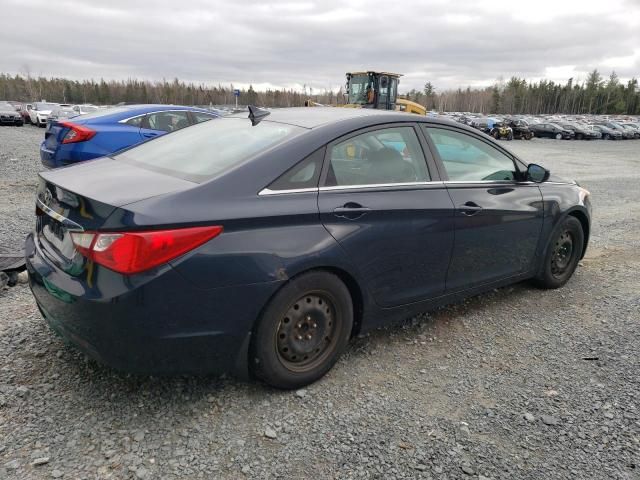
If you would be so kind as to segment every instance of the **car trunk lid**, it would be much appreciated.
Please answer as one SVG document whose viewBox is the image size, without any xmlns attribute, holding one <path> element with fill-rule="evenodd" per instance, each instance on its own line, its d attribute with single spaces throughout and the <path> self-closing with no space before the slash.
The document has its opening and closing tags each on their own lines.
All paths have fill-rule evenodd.
<svg viewBox="0 0 640 480">
<path fill-rule="evenodd" d="M 197 185 L 188 181 L 164 175 L 110 159 L 100 159 L 72 167 L 40 173 L 40 180 L 37 191 L 36 208 L 36 238 L 39 245 L 51 262 L 71 275 L 77 275 L 83 270 L 85 259 L 79 255 L 71 237 L 71 232 L 99 231 L 105 227 L 110 216 L 119 209 L 122 216 L 126 216 L 127 211 L 122 207 L 130 203 L 180 190 L 184 190 Z"/>
</svg>

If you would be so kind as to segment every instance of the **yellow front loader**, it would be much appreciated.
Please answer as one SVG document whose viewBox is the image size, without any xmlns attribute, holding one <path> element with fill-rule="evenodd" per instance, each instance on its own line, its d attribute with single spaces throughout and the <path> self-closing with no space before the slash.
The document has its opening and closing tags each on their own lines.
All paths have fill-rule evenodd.
<svg viewBox="0 0 640 480">
<path fill-rule="evenodd" d="M 402 98 L 398 98 L 397 90 L 398 90 L 399 79 L 402 75 L 396 73 L 367 71 L 365 72 L 351 72 L 346 74 L 347 83 L 346 84 L 348 101 L 344 107 L 351 108 L 369 108 L 385 110 L 395 110 L 422 115 L 426 115 L 426 108 L 418 103 Z M 322 106 L 322 105 L 307 99 L 304 106 Z"/>
</svg>

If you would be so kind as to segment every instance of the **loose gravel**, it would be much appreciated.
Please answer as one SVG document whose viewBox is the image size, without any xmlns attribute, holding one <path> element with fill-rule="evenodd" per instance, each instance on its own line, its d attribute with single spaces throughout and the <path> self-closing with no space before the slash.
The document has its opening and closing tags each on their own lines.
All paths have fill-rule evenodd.
<svg viewBox="0 0 640 480">
<path fill-rule="evenodd" d="M 276 391 L 257 384 L 209 377 L 156 378 L 121 374 L 94 363 L 64 344 L 45 325 L 25 284 L 0 291 L 0 479 L 60 478 L 65 479 L 291 478 L 554 479 L 640 479 L 639 343 L 640 297 L 640 142 L 534 140 L 509 142 L 507 146 L 527 160 L 544 164 L 562 176 L 575 178 L 593 193 L 594 222 L 589 252 L 571 281 L 562 290 L 540 291 L 523 282 L 355 339 L 343 359 L 322 381 L 297 392 Z M 15 249 L 32 226 L 33 196 L 42 130 L 27 126 L 20 128 L 0 128 L 0 247 Z"/>
</svg>

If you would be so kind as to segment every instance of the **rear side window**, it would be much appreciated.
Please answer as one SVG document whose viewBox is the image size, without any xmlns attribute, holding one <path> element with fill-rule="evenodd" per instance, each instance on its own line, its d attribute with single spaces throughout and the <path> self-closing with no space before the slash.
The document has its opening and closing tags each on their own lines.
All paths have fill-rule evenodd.
<svg viewBox="0 0 640 480">
<path fill-rule="evenodd" d="M 303 127 L 264 121 L 253 127 L 248 119 L 236 118 L 222 118 L 212 122 L 204 122 L 168 135 L 162 136 L 113 156 L 118 160 L 133 164 L 169 175 L 197 182 L 206 181 L 305 131 Z"/>
<path fill-rule="evenodd" d="M 349 186 L 408 183 L 422 182 L 430 179 L 426 166 L 426 162 L 420 144 L 413 127 L 396 127 L 370 131 L 350 138 L 333 146 L 329 154 L 330 162 L 326 180 L 326 186 Z"/>
<path fill-rule="evenodd" d="M 147 115 L 148 128 L 161 131 L 170 132 L 178 130 L 189 126 L 189 122 L 187 112 L 183 111 L 164 111 L 162 112 L 153 113 Z"/>
<path fill-rule="evenodd" d="M 323 160 L 325 148 L 321 148 L 306 158 L 290 169 L 284 174 L 270 185 L 268 189 L 274 191 L 291 190 L 311 188 L 317 187 Z"/>
<path fill-rule="evenodd" d="M 140 115 L 142 116 L 134 117 L 129 119 L 125 122 L 124 123 L 128 125 L 136 127 L 140 127 L 142 121 L 144 117 L 144 115 Z"/>
<path fill-rule="evenodd" d="M 192 114 L 195 120 L 195 123 L 200 123 L 217 118 L 217 116 L 215 115 L 197 112 L 192 112 Z"/>
</svg>

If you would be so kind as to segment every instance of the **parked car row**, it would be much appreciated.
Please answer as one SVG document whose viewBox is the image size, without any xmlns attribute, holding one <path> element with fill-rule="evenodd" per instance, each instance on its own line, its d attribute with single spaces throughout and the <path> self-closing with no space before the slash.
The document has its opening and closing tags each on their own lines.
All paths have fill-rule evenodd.
<svg viewBox="0 0 640 480">
<path fill-rule="evenodd" d="M 3 109 L 2 113 L 4 117 L 0 119 L 0 124 L 11 124 L 20 126 L 26 123 L 35 125 L 41 127 L 45 127 L 49 119 L 69 118 L 90 113 L 97 111 L 100 107 L 92 105 L 82 105 L 62 104 L 43 101 L 38 102 L 26 103 L 11 101 L 0 101 L 0 105 Z M 14 121 L 16 112 L 20 118 L 20 121 Z"/>
<path fill-rule="evenodd" d="M 508 117 L 494 116 L 488 117 L 477 114 L 461 113 L 449 113 L 445 115 L 456 121 L 473 127 L 498 139 L 504 139 L 511 140 L 515 138 L 528 139 L 535 137 L 545 138 L 586 140 L 601 139 L 607 140 L 640 139 L 640 119 L 631 117 L 611 118 L 607 116 L 529 116 L 521 115 Z"/>
</svg>

